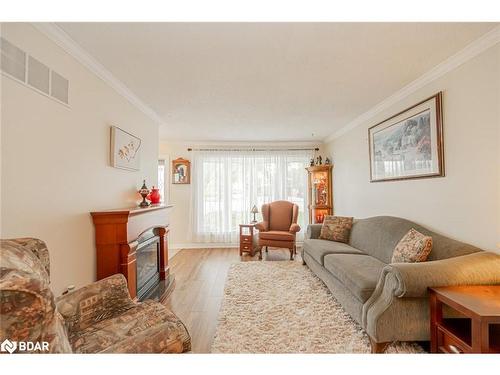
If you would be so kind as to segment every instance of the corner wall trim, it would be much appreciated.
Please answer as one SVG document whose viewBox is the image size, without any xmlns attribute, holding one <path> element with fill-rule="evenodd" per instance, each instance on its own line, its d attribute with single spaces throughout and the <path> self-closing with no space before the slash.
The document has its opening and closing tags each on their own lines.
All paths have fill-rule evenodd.
<svg viewBox="0 0 500 375">
<path fill-rule="evenodd" d="M 353 120 L 323 140 L 326 143 L 332 141 L 360 125 L 382 111 L 387 109 L 401 100 L 407 97 L 421 88 L 460 66 L 500 42 L 500 25 L 493 29 L 469 44 L 464 48 L 444 61 L 437 65 L 429 71 L 407 85 Z"/>
<path fill-rule="evenodd" d="M 32 22 L 32 26 L 42 33 L 93 73 L 126 99 L 133 105 L 152 120 L 158 125 L 164 124 L 162 118 L 150 107 L 146 104 L 137 96 L 122 82 L 118 79 L 108 70 L 86 51 L 76 42 L 62 29 L 54 23 L 44 23 Z"/>
</svg>

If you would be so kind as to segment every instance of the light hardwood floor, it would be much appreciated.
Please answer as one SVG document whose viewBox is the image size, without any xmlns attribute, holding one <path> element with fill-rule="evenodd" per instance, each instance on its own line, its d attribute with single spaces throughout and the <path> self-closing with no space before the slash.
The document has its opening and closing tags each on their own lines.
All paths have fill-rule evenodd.
<svg viewBox="0 0 500 375">
<path fill-rule="evenodd" d="M 191 336 L 193 353 L 209 353 L 217 325 L 217 319 L 223 296 L 225 282 L 230 265 L 242 261 L 259 261 L 257 254 L 253 257 L 246 255 L 240 257 L 238 248 L 218 248 L 214 249 L 182 249 L 169 261 L 172 272 L 175 276 L 176 283 L 173 292 L 164 302 L 185 324 Z M 263 261 L 289 261 L 289 249 L 269 249 L 269 253 L 263 252 Z M 294 260 L 301 262 L 299 250 Z"/>
</svg>

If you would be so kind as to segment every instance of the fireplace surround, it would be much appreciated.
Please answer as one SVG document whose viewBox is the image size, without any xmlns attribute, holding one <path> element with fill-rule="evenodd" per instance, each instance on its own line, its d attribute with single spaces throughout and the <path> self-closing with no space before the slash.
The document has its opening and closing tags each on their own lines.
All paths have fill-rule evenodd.
<svg viewBox="0 0 500 375">
<path fill-rule="evenodd" d="M 117 273 L 122 273 L 126 278 L 131 297 L 140 300 L 151 298 L 160 300 L 165 298 L 172 289 L 174 279 L 170 272 L 168 264 L 168 247 L 167 236 L 169 231 L 168 216 L 168 210 L 172 205 L 157 204 L 144 208 L 136 207 L 132 208 L 91 212 L 95 230 L 97 280 L 101 279 Z"/>
</svg>

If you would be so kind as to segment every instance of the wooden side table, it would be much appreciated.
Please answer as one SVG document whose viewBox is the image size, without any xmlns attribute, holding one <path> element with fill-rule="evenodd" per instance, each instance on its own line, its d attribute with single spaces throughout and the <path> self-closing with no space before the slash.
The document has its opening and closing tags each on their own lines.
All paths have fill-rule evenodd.
<svg viewBox="0 0 500 375">
<path fill-rule="evenodd" d="M 249 224 L 239 224 L 239 234 L 240 244 L 239 248 L 240 252 L 240 257 L 245 252 L 250 253 L 251 256 L 254 256 L 256 248 L 256 245 L 254 240 L 255 226 L 256 224 L 253 223 Z"/>
<path fill-rule="evenodd" d="M 485 286 L 458 286 L 429 288 L 430 294 L 431 353 L 500 353 L 500 285 Z M 460 318 L 443 318 L 443 308 L 444 304 L 459 313 Z"/>
</svg>

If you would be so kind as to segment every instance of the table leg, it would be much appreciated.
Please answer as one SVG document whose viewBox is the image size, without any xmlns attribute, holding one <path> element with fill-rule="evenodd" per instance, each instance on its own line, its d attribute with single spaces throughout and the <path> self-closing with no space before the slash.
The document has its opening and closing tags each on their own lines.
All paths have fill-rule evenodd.
<svg viewBox="0 0 500 375">
<path fill-rule="evenodd" d="M 442 322 L 442 304 L 437 298 L 436 294 L 431 291 L 430 298 L 430 327 L 431 345 L 430 349 L 431 353 L 438 353 L 437 330 L 437 324 Z"/>
<path fill-rule="evenodd" d="M 489 353 L 489 324 L 486 322 L 482 322 L 476 319 L 472 319 L 472 347 L 473 353 Z"/>
</svg>

